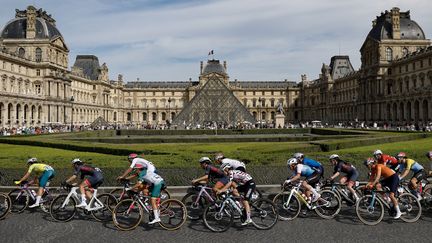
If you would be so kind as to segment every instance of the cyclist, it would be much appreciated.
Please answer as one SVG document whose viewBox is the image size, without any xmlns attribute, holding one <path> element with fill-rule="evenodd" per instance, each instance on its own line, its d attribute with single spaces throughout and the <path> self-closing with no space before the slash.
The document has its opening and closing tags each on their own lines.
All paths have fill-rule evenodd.
<svg viewBox="0 0 432 243">
<path fill-rule="evenodd" d="M 126 178 L 129 179 L 139 176 L 141 173 L 152 172 L 157 173 L 154 164 L 151 162 L 142 158 L 139 158 L 137 154 L 133 153 L 128 156 L 128 160 L 130 164 L 130 166 L 121 176 L 117 177 L 117 180 L 123 179 L 128 175 L 134 170 L 138 170 L 138 173 L 132 175 Z"/>
<path fill-rule="evenodd" d="M 314 188 L 315 184 L 319 181 L 320 177 L 320 174 L 309 166 L 304 164 L 299 163 L 298 159 L 294 158 L 292 158 L 287 161 L 288 168 L 292 171 L 294 171 L 294 175 L 290 178 L 290 176 L 284 183 L 284 184 L 288 184 L 292 182 L 297 181 L 300 177 L 304 177 L 307 178 L 303 181 L 302 185 L 306 190 L 306 195 L 309 199 L 312 193 L 314 197 L 310 200 L 313 202 L 317 201 L 319 199 L 320 195 Z"/>
<path fill-rule="evenodd" d="M 383 164 L 388 166 L 397 172 L 399 164 L 397 159 L 395 157 L 385 154 L 383 154 L 381 150 L 375 150 L 373 154 L 374 157 L 378 164 Z"/>
<path fill-rule="evenodd" d="M 206 157 L 199 158 L 199 162 L 201 166 L 205 171 L 205 175 L 196 179 L 192 180 L 192 184 L 201 183 L 199 184 L 211 183 L 215 183 L 213 187 L 213 191 L 215 192 L 220 189 L 229 182 L 229 180 L 227 176 L 218 168 L 212 165 L 211 166 L 211 162 L 210 158 Z"/>
<path fill-rule="evenodd" d="M 28 179 L 33 171 L 38 175 L 40 175 L 39 177 L 35 176 L 35 181 L 39 181 L 39 187 L 37 192 L 36 201 L 35 203 L 29 206 L 29 208 L 33 208 L 39 206 L 40 204 L 41 199 L 44 192 L 44 188 L 49 185 L 49 181 L 53 178 L 54 178 L 55 173 L 54 169 L 50 166 L 46 164 L 40 163 L 37 162 L 37 158 L 32 158 L 28 159 L 27 164 L 29 167 L 26 174 L 19 180 L 14 183 L 18 185 L 20 184 L 27 179 Z"/>
<path fill-rule="evenodd" d="M 82 181 L 79 187 L 81 194 L 81 203 L 76 207 L 86 207 L 87 205 L 86 200 L 92 198 L 92 189 L 97 189 L 103 182 L 103 176 L 102 172 L 99 168 L 90 166 L 91 165 L 86 165 L 78 158 L 72 160 L 72 165 L 74 169 L 74 174 L 63 183 L 69 184 L 73 181 L 79 176 Z M 83 179 L 88 176 L 85 180 Z"/>
<path fill-rule="evenodd" d="M 239 192 L 243 193 L 243 198 L 242 202 L 246 212 L 246 220 L 241 225 L 246 225 L 252 223 L 249 203 L 251 200 L 252 195 L 255 190 L 256 186 L 252 176 L 251 176 L 245 172 L 238 170 L 233 170 L 230 164 L 226 163 L 222 164 L 221 168 L 224 172 L 226 176 L 230 177 L 230 181 L 221 189 L 216 190 L 217 193 L 221 193 L 227 191 L 230 187 L 234 188 L 233 193 L 236 197 L 240 196 Z"/>
<path fill-rule="evenodd" d="M 334 168 L 334 174 L 328 180 L 332 181 L 342 173 L 346 173 L 346 176 L 341 177 L 340 182 L 342 184 L 346 184 L 344 183 L 348 181 L 347 187 L 356 202 L 359 198 L 355 191 L 353 187 L 359 175 L 358 171 L 357 170 L 354 166 L 349 163 L 345 161 L 340 159 L 340 157 L 336 154 L 334 154 L 329 157 L 330 162 L 333 164 Z"/>
<path fill-rule="evenodd" d="M 371 189 L 375 186 L 378 190 L 382 190 L 382 186 L 387 186 L 390 190 L 389 196 L 393 204 L 397 214 L 393 217 L 396 219 L 400 218 L 401 214 L 400 207 L 399 209 L 398 201 L 395 196 L 399 183 L 399 178 L 395 172 L 391 169 L 387 167 L 383 164 L 375 163 L 371 160 L 368 159 L 363 163 L 368 167 L 371 172 L 371 176 L 367 185 L 366 188 Z M 381 177 L 385 178 L 380 181 Z"/>
<path fill-rule="evenodd" d="M 399 176 L 400 180 L 404 178 L 408 175 L 411 170 L 414 174 L 410 180 L 409 188 L 414 191 L 417 197 L 420 198 L 421 196 L 417 189 L 420 182 L 421 184 L 421 180 L 426 178 L 426 172 L 424 169 L 424 167 L 417 162 L 412 159 L 407 158 L 406 154 L 403 152 L 399 152 L 396 156 L 396 157 L 401 165 L 399 170 L 402 174 Z"/>
<path fill-rule="evenodd" d="M 314 170 L 319 174 L 319 176 L 318 180 L 322 177 L 324 176 L 324 168 L 321 163 L 315 160 L 308 158 L 305 157 L 304 154 L 300 153 L 294 153 L 293 157 L 297 159 L 299 163 L 304 164 L 308 166 Z"/>
<path fill-rule="evenodd" d="M 148 186 L 151 187 L 152 185 L 151 197 L 150 199 L 154 215 L 154 219 L 147 224 L 154 224 L 160 222 L 160 213 L 159 206 L 161 191 L 162 189 L 165 185 L 164 179 L 153 171 L 148 171 L 144 169 L 142 173 L 141 172 L 138 181 L 138 186 L 136 187 L 140 187 L 140 185 L 144 183 Z"/>
<path fill-rule="evenodd" d="M 231 167 L 235 170 L 239 170 L 245 172 L 246 172 L 246 167 L 245 163 L 237 160 L 226 158 L 223 153 L 217 153 L 215 156 L 215 163 L 222 165 L 223 164 L 230 164 Z"/>
</svg>

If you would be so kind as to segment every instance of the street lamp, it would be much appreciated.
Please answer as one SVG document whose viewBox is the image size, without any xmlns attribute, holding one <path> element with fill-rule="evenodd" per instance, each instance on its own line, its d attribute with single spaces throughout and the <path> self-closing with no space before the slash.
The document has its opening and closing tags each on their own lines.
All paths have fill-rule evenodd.
<svg viewBox="0 0 432 243">
<path fill-rule="evenodd" d="M 261 114 L 261 110 L 262 100 L 264 100 L 260 97 L 259 96 L 258 103 L 259 101 L 258 106 L 258 112 L 259 128 L 263 127 L 262 126 L 262 124 L 261 117 L 262 119 Z"/>
<path fill-rule="evenodd" d="M 73 107 L 74 97 L 72 96 L 70 97 L 71 107 L 71 127 L 70 129 L 72 133 L 73 131 Z"/>
<path fill-rule="evenodd" d="M 169 97 L 168 102 L 168 114 L 169 118 L 168 116 L 169 120 L 168 118 L 170 125 L 171 123 L 171 117 L 172 119 L 170 109 L 170 104 L 172 100 L 171 101 L 171 97 Z"/>
</svg>

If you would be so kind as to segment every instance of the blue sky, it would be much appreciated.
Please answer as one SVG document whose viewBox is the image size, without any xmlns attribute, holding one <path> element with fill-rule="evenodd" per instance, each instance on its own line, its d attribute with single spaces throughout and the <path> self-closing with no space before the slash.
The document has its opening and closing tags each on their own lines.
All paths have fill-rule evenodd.
<svg viewBox="0 0 432 243">
<path fill-rule="evenodd" d="M 355 69 L 359 69 L 360 63 L 359 49 L 371 28 L 371 21 L 381 12 L 397 6 L 403 11 L 411 10 L 411 18 L 421 25 L 428 39 L 432 33 L 432 19 L 429 14 L 432 4 L 430 0 L 391 1 L 387 0 L 301 0 L 185 0 L 181 1 L 155 0 L 55 0 L 27 1 L 1 0 L 0 19 L 1 26 L 14 17 L 16 8 L 23 9 L 28 5 L 44 9 L 56 19 L 57 25 L 70 49 L 69 64 L 73 65 L 77 54 L 93 54 L 99 57 L 100 62 L 108 65 L 111 79 L 116 79 L 119 73 L 123 74 L 126 81 L 143 80 L 153 81 L 162 80 L 197 80 L 199 75 L 199 62 L 207 59 L 208 51 L 214 49 L 215 58 L 227 61 L 229 78 L 241 80 L 283 80 L 300 81 L 300 74 L 307 74 L 309 79 L 317 79 L 323 62 L 328 64 L 332 55 L 349 55 Z"/>
</svg>

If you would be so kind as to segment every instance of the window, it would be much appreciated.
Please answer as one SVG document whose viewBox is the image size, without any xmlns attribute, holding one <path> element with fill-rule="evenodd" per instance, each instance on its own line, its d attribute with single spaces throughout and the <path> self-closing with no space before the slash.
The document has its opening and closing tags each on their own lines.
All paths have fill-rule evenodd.
<svg viewBox="0 0 432 243">
<path fill-rule="evenodd" d="M 96 85 L 93 85 L 93 90 L 96 90 Z"/>
<path fill-rule="evenodd" d="M 154 111 L 152 114 L 152 120 L 155 121 L 156 121 L 156 114 Z"/>
<path fill-rule="evenodd" d="M 391 48 L 387 48 L 386 51 L 386 60 L 388 61 L 392 61 L 393 55 L 392 49 Z"/>
<path fill-rule="evenodd" d="M 412 68 L 414 71 L 416 67 L 415 66 L 415 62 L 413 62 L 412 64 Z"/>
<path fill-rule="evenodd" d="M 36 51 L 36 62 L 41 62 L 42 60 L 42 50 L 39 48 L 37 48 Z"/>
<path fill-rule="evenodd" d="M 271 103 L 271 107 L 274 107 L 275 102 L 272 98 Z"/>
<path fill-rule="evenodd" d="M 40 73 L 40 69 L 37 69 L 36 71 L 36 75 L 39 76 L 40 76 L 41 72 Z"/>
<path fill-rule="evenodd" d="M 145 111 L 143 114 L 142 112 L 142 117 L 143 121 L 146 121 L 147 119 L 147 114 Z"/>
<path fill-rule="evenodd" d="M 18 55 L 19 57 L 24 58 L 25 56 L 25 52 L 24 48 L 20 47 L 22 48 L 19 48 Z"/>
<path fill-rule="evenodd" d="M 408 50 L 405 46 L 402 51 L 403 57 L 407 56 L 408 54 Z"/>
</svg>

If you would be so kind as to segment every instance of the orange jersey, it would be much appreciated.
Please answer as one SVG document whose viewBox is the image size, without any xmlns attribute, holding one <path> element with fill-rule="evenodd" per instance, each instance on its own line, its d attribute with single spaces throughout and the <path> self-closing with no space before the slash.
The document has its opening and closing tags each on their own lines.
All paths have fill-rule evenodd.
<svg viewBox="0 0 432 243">
<path fill-rule="evenodd" d="M 396 173 L 391 169 L 382 164 L 377 164 L 373 166 L 372 167 L 372 174 L 370 182 L 374 180 L 379 168 L 381 171 L 381 177 L 386 178 L 387 178 Z"/>
</svg>

